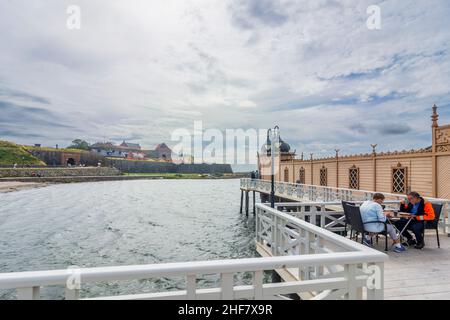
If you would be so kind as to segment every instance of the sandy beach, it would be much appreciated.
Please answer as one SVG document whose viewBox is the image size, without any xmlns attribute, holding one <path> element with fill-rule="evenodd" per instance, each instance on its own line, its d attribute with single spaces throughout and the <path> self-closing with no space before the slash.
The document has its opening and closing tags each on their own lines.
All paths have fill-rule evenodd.
<svg viewBox="0 0 450 320">
<path fill-rule="evenodd" d="M 49 185 L 47 183 L 29 182 L 14 182 L 16 181 L 10 182 L 4 182 L 0 181 L 0 193 L 2 193 L 18 191 L 26 189 L 42 187 Z"/>
</svg>

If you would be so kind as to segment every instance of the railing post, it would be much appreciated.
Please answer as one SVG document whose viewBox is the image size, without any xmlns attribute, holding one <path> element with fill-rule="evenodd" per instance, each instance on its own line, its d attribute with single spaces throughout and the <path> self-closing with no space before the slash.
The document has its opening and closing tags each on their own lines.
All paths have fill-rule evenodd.
<svg viewBox="0 0 450 320">
<path fill-rule="evenodd" d="M 196 298 L 196 275 L 187 275 L 186 280 L 186 286 L 187 296 L 187 300 L 195 300 Z"/>
<path fill-rule="evenodd" d="M 221 276 L 221 299 L 224 300 L 233 300 L 234 296 L 234 283 L 233 274 L 231 273 L 222 273 Z"/>
<path fill-rule="evenodd" d="M 354 264 L 346 264 L 344 268 L 347 281 L 348 285 L 348 291 L 345 297 L 349 300 L 357 300 L 359 294 L 358 293 L 356 281 L 356 265 Z"/>
<path fill-rule="evenodd" d="M 256 235 L 256 239 L 259 244 L 263 244 L 262 233 L 261 235 L 262 225 L 262 221 L 261 217 L 263 210 L 258 207 L 257 206 L 256 213 L 255 221 L 256 225 L 255 227 L 256 229 L 255 231 Z"/>
<path fill-rule="evenodd" d="M 318 237 L 316 240 L 316 253 L 321 253 L 323 252 L 324 242 L 322 238 Z M 325 269 L 323 265 L 316 267 L 316 279 L 317 279 L 323 275 Z"/>
<path fill-rule="evenodd" d="M 315 234 L 311 232 L 308 232 L 306 237 L 307 241 L 306 251 L 305 254 L 315 254 L 315 247 L 316 241 Z M 311 275 L 312 273 L 312 269 L 315 267 L 307 266 L 306 273 L 306 279 L 304 280 L 308 280 L 312 279 Z M 315 215 L 314 218 L 315 220 Z"/>
<path fill-rule="evenodd" d="M 444 203 L 444 208 L 442 216 L 442 225 L 443 233 L 448 235 L 450 238 L 450 230 L 448 230 L 449 225 L 450 221 L 450 203 L 448 202 L 446 203 Z"/>
<path fill-rule="evenodd" d="M 375 263 L 371 264 L 371 266 L 375 266 L 375 271 L 376 273 L 372 276 L 376 277 L 374 279 L 373 288 L 367 288 L 367 299 L 370 300 L 383 300 L 384 298 L 384 263 Z"/>
<path fill-rule="evenodd" d="M 262 300 L 263 298 L 263 271 L 256 271 L 255 270 L 253 279 L 254 295 L 254 299 L 257 300 Z"/>
<path fill-rule="evenodd" d="M 277 232 L 278 234 L 277 227 L 277 216 L 273 215 L 272 220 L 272 237 L 271 248 L 272 254 L 273 256 L 277 255 L 277 245 L 278 247 L 277 238 Z"/>
<path fill-rule="evenodd" d="M 65 290 L 65 300 L 76 300 L 80 299 L 80 290 L 78 289 L 70 289 L 66 287 Z"/>
<path fill-rule="evenodd" d="M 40 287 L 31 287 L 29 288 L 17 288 L 17 296 L 18 300 L 39 300 L 40 298 Z"/>
</svg>

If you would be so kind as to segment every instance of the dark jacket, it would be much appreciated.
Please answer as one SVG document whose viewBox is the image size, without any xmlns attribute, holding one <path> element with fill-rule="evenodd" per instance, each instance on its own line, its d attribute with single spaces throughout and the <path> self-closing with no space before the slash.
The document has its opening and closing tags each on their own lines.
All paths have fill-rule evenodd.
<svg viewBox="0 0 450 320">
<path fill-rule="evenodd" d="M 423 221 L 430 221 L 435 219 L 435 215 L 434 210 L 431 203 L 422 198 L 419 199 L 421 199 L 419 205 L 416 215 L 416 220 Z M 401 204 L 400 207 L 400 211 L 403 212 L 411 213 L 413 206 L 412 204 L 407 205 Z"/>
</svg>

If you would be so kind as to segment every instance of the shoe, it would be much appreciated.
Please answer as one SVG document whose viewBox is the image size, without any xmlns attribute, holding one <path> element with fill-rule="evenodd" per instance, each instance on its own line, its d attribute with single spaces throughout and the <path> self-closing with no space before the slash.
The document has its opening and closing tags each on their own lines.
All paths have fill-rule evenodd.
<svg viewBox="0 0 450 320">
<path fill-rule="evenodd" d="M 402 243 L 403 246 L 412 246 L 417 245 L 417 241 L 415 239 L 411 239 L 407 241 Z"/>
<path fill-rule="evenodd" d="M 424 248 L 425 245 L 424 242 L 422 242 L 417 244 L 416 243 L 415 248 L 420 250 Z"/>
<path fill-rule="evenodd" d="M 370 240 L 372 239 L 368 240 L 365 238 L 364 237 L 363 244 L 369 247 L 373 248 L 372 240 Z"/>
<path fill-rule="evenodd" d="M 406 251 L 406 249 L 402 244 L 400 247 L 394 246 L 394 247 L 393 251 L 397 253 L 401 253 Z"/>
</svg>

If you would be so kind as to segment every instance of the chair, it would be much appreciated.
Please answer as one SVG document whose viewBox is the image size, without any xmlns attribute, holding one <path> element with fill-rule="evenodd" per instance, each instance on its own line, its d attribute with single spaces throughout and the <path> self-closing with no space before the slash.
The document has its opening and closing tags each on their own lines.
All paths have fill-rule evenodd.
<svg viewBox="0 0 450 320">
<path fill-rule="evenodd" d="M 355 203 L 344 201 L 342 201 L 342 205 L 345 217 L 344 231 L 344 235 L 347 236 L 347 227 L 349 224 L 351 228 L 351 224 L 349 213 L 349 211 L 348 207 L 350 206 L 354 206 L 355 204 Z M 351 229 L 350 234 L 350 238 L 352 238 L 352 232 L 353 230 Z"/>
<path fill-rule="evenodd" d="M 349 219 L 351 223 L 351 229 L 362 235 L 361 243 L 365 242 L 364 241 L 364 235 L 367 233 L 364 226 L 365 224 L 378 223 L 383 223 L 384 227 L 383 231 L 376 234 L 381 234 L 385 236 L 386 237 L 385 246 L 385 251 L 388 251 L 388 240 L 387 227 L 386 222 L 380 221 L 375 221 L 364 223 L 363 222 L 361 215 L 360 208 L 357 206 L 349 204 L 345 204 L 346 208 Z"/>
<path fill-rule="evenodd" d="M 439 222 L 443 207 L 443 205 L 441 204 L 432 204 L 435 214 L 435 219 L 431 221 L 425 221 L 423 234 L 425 237 L 425 230 L 429 229 L 431 230 L 435 230 L 436 232 L 437 241 L 438 245 L 438 248 L 440 248 L 439 229 Z"/>
</svg>

